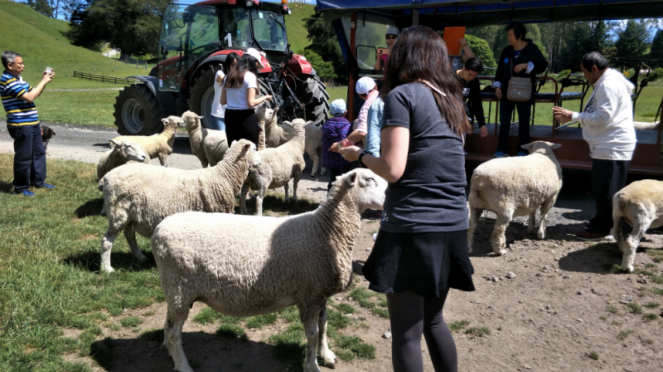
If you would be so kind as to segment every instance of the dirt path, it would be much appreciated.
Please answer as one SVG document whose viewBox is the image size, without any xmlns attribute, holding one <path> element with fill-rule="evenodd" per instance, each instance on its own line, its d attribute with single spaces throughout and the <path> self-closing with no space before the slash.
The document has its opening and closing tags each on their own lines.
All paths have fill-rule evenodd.
<svg viewBox="0 0 663 372">
<path fill-rule="evenodd" d="M 489 240 L 495 217 L 490 213 L 480 222 L 471 259 L 475 269 L 476 292 L 451 291 L 445 309 L 446 322 L 461 327 L 454 334 L 458 350 L 460 371 L 510 372 L 515 371 L 613 371 L 618 372 L 663 371 L 663 323 L 660 303 L 663 303 L 663 265 L 654 261 L 647 252 L 659 252 L 663 243 L 663 235 L 656 233 L 646 234 L 636 258 L 636 269 L 647 269 L 647 275 L 612 273 L 611 266 L 621 262 L 621 254 L 613 242 L 580 242 L 572 236 L 591 215 L 593 209 L 587 174 L 565 172 L 565 187 L 550 215 L 546 241 L 539 241 L 527 231 L 524 217 L 512 222 L 507 231 L 508 252 L 504 257 L 493 256 Z M 247 330 L 248 341 L 231 340 L 215 335 L 216 325 L 202 326 L 192 322 L 192 317 L 203 309 L 205 305 L 195 304 L 184 328 L 184 349 L 196 372 L 219 371 L 282 371 L 291 369 L 274 355 L 275 347 L 267 342 L 269 336 L 285 329 L 287 325 L 282 323 L 266 326 L 259 330 Z M 150 308 L 127 312 L 118 318 L 133 315 L 140 316 L 144 321 L 136 331 L 103 329 L 104 336 L 113 340 L 114 363 L 110 371 L 158 372 L 173 370 L 172 361 L 157 341 L 139 338 L 139 333 L 152 329 L 162 329 L 165 316 L 165 304 L 154 304 Z M 345 292 L 334 296 L 334 304 L 348 303 L 358 310 L 357 319 L 344 333 L 357 335 L 377 348 L 375 361 L 337 361 L 336 370 L 342 372 L 359 371 L 386 372 L 391 370 L 391 342 L 381 336 L 390 329 L 388 321 L 363 308 Z M 108 140 L 118 134 L 110 131 L 53 125 L 57 135 L 49 146 L 48 158 L 69 159 L 95 163 Z M 378 222 L 365 220 L 353 255 L 355 272 L 359 274 L 373 244 L 371 234 L 379 229 Z M 176 153 L 169 158 L 169 166 L 190 169 L 201 167 L 190 153 L 186 136 L 177 136 Z M 301 185 L 301 195 L 321 201 L 326 191 L 326 176 L 322 179 L 305 179 Z M 11 143 L 4 126 L 0 123 L 0 152 L 11 152 Z M 433 371 L 424 343 L 425 372 Z M 358 274 L 354 280 L 361 287 L 367 286 L 363 278 Z M 507 278 L 509 272 L 515 274 L 515 278 Z M 105 370 L 94 366 L 95 371 Z"/>
</svg>

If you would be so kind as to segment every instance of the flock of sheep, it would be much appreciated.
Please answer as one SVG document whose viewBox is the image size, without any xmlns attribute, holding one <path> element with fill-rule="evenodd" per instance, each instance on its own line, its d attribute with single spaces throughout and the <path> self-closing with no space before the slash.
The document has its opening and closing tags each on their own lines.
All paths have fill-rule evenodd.
<svg viewBox="0 0 663 372">
<path fill-rule="evenodd" d="M 297 186 L 305 166 L 303 155 L 305 151 L 314 161 L 312 176 L 318 169 L 321 147 L 321 129 L 300 119 L 278 125 L 276 112 L 264 106 L 256 110 L 261 130 L 258 147 L 246 139 L 228 144 L 224 131 L 209 130 L 201 126 L 201 117 L 190 111 L 163 119 L 164 132 L 151 136 L 121 136 L 111 140 L 111 150 L 104 154 L 98 163 L 99 190 L 103 192 L 103 213 L 108 219 L 108 228 L 102 239 L 101 271 L 112 272 L 111 253 L 114 240 L 123 231 L 134 256 L 141 261 L 146 260 L 136 242 L 135 233 L 151 238 L 151 244 L 167 303 L 167 316 L 164 328 L 164 343 L 179 372 L 192 372 L 182 348 L 181 335 L 182 327 L 194 302 L 201 301 L 219 312 L 234 316 L 251 316 L 270 313 L 295 304 L 298 308 L 308 342 L 305 372 L 319 372 L 316 355 L 327 367 L 334 368 L 335 357 L 327 345 L 325 304 L 329 297 L 347 288 L 352 278 L 352 251 L 361 228 L 361 213 L 367 209 L 382 209 L 387 183 L 368 169 L 356 169 L 338 178 L 328 196 L 315 211 L 288 217 L 262 217 L 262 200 L 267 189 L 283 187 L 288 201 L 288 181 L 293 180 L 293 200 L 297 200 Z M 494 159 L 477 167 L 472 176 L 468 201 L 469 222 L 468 247 L 471 253 L 474 232 L 484 209 L 498 214 L 490 243 L 497 254 L 504 254 L 506 246 L 505 231 L 513 217 L 529 215 L 529 232 L 534 232 L 537 209 L 541 214 L 536 237 L 545 239 L 546 215 L 554 205 L 562 185 L 562 170 L 552 150 L 561 145 L 545 142 L 535 142 L 522 147 L 531 153 L 525 157 Z M 659 182 L 647 180 L 633 183 L 614 196 L 614 234 L 623 253 L 622 268 L 632 272 L 635 250 L 646 228 L 663 225 L 663 199 Z M 173 151 L 175 132 L 178 127 L 185 127 L 189 135 L 192 152 L 201 161 L 202 169 L 186 170 L 166 168 L 166 159 Z M 249 189 L 258 191 L 256 198 L 257 216 L 234 216 L 235 198 L 239 196 L 241 213 L 247 214 L 245 198 Z M 634 226 L 632 235 L 624 236 L 620 227 L 623 220 Z M 164 167 L 144 165 L 157 156 Z"/>
<path fill-rule="evenodd" d="M 321 128 L 299 119 L 278 124 L 276 111 L 263 106 L 257 110 L 261 131 L 258 147 L 246 140 L 235 141 L 229 146 L 224 132 L 203 128 L 198 114 L 188 111 L 180 117 L 173 116 L 163 119 L 164 132 L 151 136 L 121 136 L 110 140 L 111 150 L 102 155 L 97 168 L 99 190 L 103 192 L 103 213 L 108 219 L 108 229 L 102 238 L 101 271 L 112 272 L 111 252 L 115 239 L 123 231 L 134 257 L 143 262 L 145 258 L 137 244 L 135 233 L 151 238 L 153 252 L 168 305 L 164 343 L 179 372 L 192 371 L 182 349 L 181 330 L 194 301 L 201 301 L 221 313 L 237 316 L 249 316 L 270 313 L 294 304 L 298 307 L 308 340 L 307 372 L 318 371 L 316 352 L 328 367 L 334 367 L 335 357 L 326 343 L 326 299 L 348 287 L 352 274 L 352 251 L 361 227 L 361 213 L 368 208 L 381 210 L 387 183 L 367 169 L 357 169 L 339 178 L 327 197 L 315 211 L 290 217 L 262 217 L 262 201 L 267 189 L 284 187 L 288 201 L 288 182 L 293 179 L 292 198 L 297 200 L 297 186 L 305 166 L 303 155 L 305 151 L 315 160 L 313 174 L 317 170 L 321 149 Z M 192 152 L 201 161 L 202 169 L 186 170 L 166 168 L 166 159 L 173 151 L 175 132 L 178 127 L 185 127 L 189 136 Z M 258 191 L 256 198 L 257 216 L 234 216 L 235 199 L 239 194 L 241 211 L 246 214 L 245 197 L 249 189 Z M 144 165 L 157 156 L 162 166 Z"/>
</svg>

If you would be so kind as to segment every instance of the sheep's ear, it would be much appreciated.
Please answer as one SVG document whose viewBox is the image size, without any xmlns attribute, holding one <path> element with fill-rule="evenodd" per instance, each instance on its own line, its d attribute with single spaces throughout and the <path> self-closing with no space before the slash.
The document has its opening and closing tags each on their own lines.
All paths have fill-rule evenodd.
<svg viewBox="0 0 663 372">
<path fill-rule="evenodd" d="M 357 173 L 356 171 L 349 174 L 346 179 L 346 184 L 347 182 L 348 186 L 353 187 L 356 185 L 357 177 Z"/>
<path fill-rule="evenodd" d="M 306 121 L 304 124 L 304 126 L 308 126 L 313 124 L 315 122 L 311 121 Z"/>
<path fill-rule="evenodd" d="M 556 143 L 549 143 L 549 145 L 553 150 L 556 149 L 560 148 L 563 145 Z"/>
<path fill-rule="evenodd" d="M 243 151 L 249 151 L 250 147 L 251 149 L 252 143 L 247 143 L 249 144 L 245 144 L 243 147 Z"/>
<path fill-rule="evenodd" d="M 532 147 L 533 143 L 528 143 L 530 144 L 525 144 L 520 147 L 525 150 L 530 151 L 531 147 Z"/>
<path fill-rule="evenodd" d="M 291 127 L 293 126 L 292 122 L 288 121 L 284 121 L 281 123 L 288 126 L 292 126 Z"/>
<path fill-rule="evenodd" d="M 273 109 L 273 114 L 276 114 L 278 112 L 279 108 L 280 107 L 275 107 L 277 108 Z"/>
<path fill-rule="evenodd" d="M 200 120 L 203 120 L 204 118 L 204 116 L 198 116 L 199 121 Z"/>
<path fill-rule="evenodd" d="M 113 139 L 109 140 L 111 148 L 112 147 L 117 147 L 121 145 L 122 143 L 121 141 L 117 141 Z"/>
</svg>

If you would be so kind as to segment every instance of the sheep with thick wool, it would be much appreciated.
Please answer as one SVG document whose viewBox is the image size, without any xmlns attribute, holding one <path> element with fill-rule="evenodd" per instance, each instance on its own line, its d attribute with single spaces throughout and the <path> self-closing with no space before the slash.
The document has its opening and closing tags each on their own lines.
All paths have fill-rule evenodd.
<svg viewBox="0 0 663 372">
<path fill-rule="evenodd" d="M 528 232 L 533 233 L 535 226 L 536 211 L 540 209 L 540 221 L 537 233 L 538 239 L 545 239 L 546 217 L 548 212 L 554 205 L 562 185 L 562 173 L 561 168 L 552 150 L 562 145 L 538 141 L 521 146 L 530 152 L 529 156 L 493 159 L 482 164 L 473 171 L 468 202 L 469 214 L 468 247 L 471 254 L 474 234 L 478 221 L 485 209 L 496 213 L 497 217 L 491 239 L 491 244 L 494 252 L 501 255 L 505 253 L 506 243 L 505 230 L 513 217 L 529 215 Z"/>
<path fill-rule="evenodd" d="M 141 163 L 150 164 L 150 158 L 146 154 L 142 147 L 137 144 L 133 141 L 128 139 L 123 141 L 115 139 L 111 139 L 110 142 L 111 149 L 103 154 L 98 163 L 97 168 L 97 175 L 99 180 L 111 170 L 129 162 L 133 161 Z"/>
<path fill-rule="evenodd" d="M 267 148 L 275 148 L 289 141 L 294 135 L 293 128 L 286 124 L 278 124 L 278 108 L 271 110 L 264 105 L 255 110 L 260 122 L 261 115 L 264 119 L 264 123 L 265 143 Z M 264 110 L 264 114 L 261 114 L 261 110 Z"/>
<path fill-rule="evenodd" d="M 162 121 L 164 128 L 163 132 L 149 136 L 120 136 L 112 139 L 121 142 L 130 140 L 141 146 L 149 158 L 154 158 L 158 157 L 161 165 L 163 166 L 167 166 L 166 161 L 167 157 L 172 154 L 175 137 L 176 128 L 185 126 L 181 118 L 177 116 L 170 116 L 167 118 L 162 119 Z"/>
<path fill-rule="evenodd" d="M 107 211 L 108 228 L 102 239 L 101 270 L 113 273 L 110 256 L 114 241 L 119 233 L 123 231 L 134 256 L 141 261 L 146 260 L 136 243 L 135 232 L 149 238 L 160 221 L 173 214 L 188 211 L 219 212 L 233 213 L 234 201 L 241 188 L 250 168 L 259 166 L 260 158 L 253 144 L 247 140 L 234 141 L 223 160 L 214 167 L 192 170 L 171 169 L 160 167 L 146 167 L 140 164 L 127 164 L 111 171 L 100 180 L 98 187 L 103 191 L 104 207 Z"/>
<path fill-rule="evenodd" d="M 621 268 L 629 273 L 634 271 L 634 262 L 636 251 L 640 241 L 647 229 L 663 226 L 663 182 L 648 179 L 634 182 L 625 187 L 613 196 L 613 224 L 612 235 L 617 241 L 619 248 L 623 253 Z M 622 228 L 623 220 L 633 227 L 630 234 L 625 235 Z"/>
<path fill-rule="evenodd" d="M 212 167 L 222 160 L 225 153 L 228 149 L 228 144 L 227 139 L 226 132 L 222 130 L 217 130 L 207 129 L 207 134 L 203 140 L 203 150 L 210 167 Z"/>
<path fill-rule="evenodd" d="M 194 302 L 201 301 L 220 313 L 242 317 L 271 313 L 292 305 L 298 307 L 308 342 L 305 372 L 319 372 L 315 349 L 327 367 L 334 368 L 335 356 L 328 346 L 326 335 L 327 320 L 326 303 L 328 298 L 342 291 L 349 285 L 352 274 L 352 252 L 361 228 L 361 212 L 369 208 L 382 209 L 387 183 L 368 169 L 357 169 L 337 178 L 328 196 L 315 211 L 288 217 L 271 217 L 239 216 L 230 214 L 187 212 L 168 217 L 158 225 L 151 240 L 153 252 L 167 304 L 167 313 L 164 329 L 164 345 L 173 359 L 175 370 L 182 372 L 193 372 L 183 351 L 181 337 L 182 327 Z"/>
<path fill-rule="evenodd" d="M 320 161 L 322 157 L 322 127 L 310 124 L 305 127 L 305 150 L 307 154 L 312 158 L 313 164 L 311 172 L 311 176 L 315 176 L 316 173 L 319 167 Z M 326 167 L 321 167 L 320 174 L 321 176 L 325 174 L 326 170 Z"/>
<path fill-rule="evenodd" d="M 305 166 L 305 162 L 303 157 L 305 137 L 304 128 L 305 123 L 303 119 L 296 119 L 291 123 L 286 123 L 293 127 L 294 137 L 284 144 L 276 148 L 268 148 L 258 152 L 261 158 L 261 165 L 255 169 L 250 170 L 247 178 L 240 193 L 240 206 L 242 214 L 247 214 L 246 202 L 245 197 L 249 189 L 258 191 L 256 198 L 256 207 L 258 216 L 262 216 L 262 203 L 267 189 L 274 189 L 280 187 L 284 187 L 285 191 L 285 201 L 289 202 L 289 181 L 293 179 L 293 200 L 297 202 L 297 188 Z"/>
<path fill-rule="evenodd" d="M 209 163 L 203 144 L 205 137 L 209 134 L 210 130 L 202 126 L 201 121 L 204 117 L 198 115 L 191 111 L 187 111 L 181 116 L 188 133 L 190 145 L 192 152 L 200 161 L 203 168 L 207 167 Z"/>
</svg>

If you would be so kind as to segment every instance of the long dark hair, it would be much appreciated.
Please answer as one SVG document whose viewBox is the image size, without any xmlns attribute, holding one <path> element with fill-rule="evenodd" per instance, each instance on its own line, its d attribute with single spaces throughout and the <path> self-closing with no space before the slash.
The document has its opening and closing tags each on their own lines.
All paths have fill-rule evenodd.
<svg viewBox="0 0 663 372">
<path fill-rule="evenodd" d="M 230 71 L 231 67 L 236 60 L 237 62 L 240 58 L 238 54 L 234 52 L 232 52 L 227 55 L 225 60 L 223 63 L 223 69 L 227 75 Z"/>
<path fill-rule="evenodd" d="M 253 57 L 247 53 L 245 53 L 239 60 L 235 67 L 228 75 L 226 83 L 226 88 L 232 89 L 241 87 L 244 82 L 244 76 L 247 71 L 251 72 L 257 75 L 258 69 L 256 66 L 257 60 Z"/>
<path fill-rule="evenodd" d="M 461 135 L 471 130 L 462 99 L 462 91 L 460 85 L 451 68 L 446 46 L 442 38 L 430 28 L 422 26 L 412 26 L 403 31 L 392 48 L 387 62 L 386 71 L 380 94 L 385 98 L 389 92 L 400 85 L 425 80 L 446 94 L 446 97 L 431 89 L 442 117 L 445 118 L 454 133 Z"/>
</svg>

